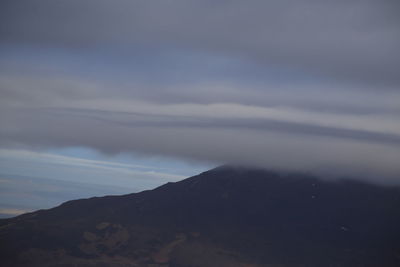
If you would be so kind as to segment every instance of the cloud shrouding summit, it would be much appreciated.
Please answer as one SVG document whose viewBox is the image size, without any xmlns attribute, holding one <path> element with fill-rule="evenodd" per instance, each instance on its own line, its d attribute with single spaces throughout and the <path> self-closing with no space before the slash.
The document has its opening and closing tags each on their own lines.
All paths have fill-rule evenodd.
<svg viewBox="0 0 400 267">
<path fill-rule="evenodd" d="M 138 152 L 222 163 L 250 164 L 275 168 L 328 172 L 343 175 L 369 176 L 398 183 L 400 172 L 400 63 L 399 4 L 394 1 L 339 1 L 324 3 L 309 0 L 291 1 L 72 1 L 3 1 L 0 10 L 0 95 L 0 146 L 27 148 L 85 146 L 109 153 Z"/>
</svg>

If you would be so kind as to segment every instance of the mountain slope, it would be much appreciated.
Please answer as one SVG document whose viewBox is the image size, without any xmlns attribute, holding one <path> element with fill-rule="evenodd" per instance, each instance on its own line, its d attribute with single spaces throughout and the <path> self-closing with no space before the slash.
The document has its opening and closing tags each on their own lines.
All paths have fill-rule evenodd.
<svg viewBox="0 0 400 267">
<path fill-rule="evenodd" d="M 329 266 L 400 266 L 400 189 L 396 187 L 383 187 L 352 181 L 326 181 L 302 174 L 283 174 L 261 170 L 225 166 L 220 167 L 176 183 L 169 183 L 155 189 L 134 194 L 69 201 L 53 209 L 40 211 L 1 221 L 0 231 L 1 255 L 4 266 L 47 266 L 42 262 L 47 262 L 48 266 L 91 266 L 209 266 L 279 266 Z"/>
</svg>

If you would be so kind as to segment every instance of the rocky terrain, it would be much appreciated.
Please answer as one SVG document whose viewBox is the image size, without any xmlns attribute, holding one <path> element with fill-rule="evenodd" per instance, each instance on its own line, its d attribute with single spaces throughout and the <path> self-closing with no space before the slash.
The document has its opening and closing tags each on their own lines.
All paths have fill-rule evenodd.
<svg viewBox="0 0 400 267">
<path fill-rule="evenodd" d="M 129 195 L 100 197 L 70 201 L 52 209 L 33 212 L 9 219 L 0 220 L 0 266 L 199 266 L 371 266 L 400 266 L 400 188 L 380 186 L 349 180 L 326 181 L 309 175 L 294 173 L 283 173 L 254 169 L 224 166 L 203 173 L 176 183 L 169 183 L 155 189 Z"/>
</svg>

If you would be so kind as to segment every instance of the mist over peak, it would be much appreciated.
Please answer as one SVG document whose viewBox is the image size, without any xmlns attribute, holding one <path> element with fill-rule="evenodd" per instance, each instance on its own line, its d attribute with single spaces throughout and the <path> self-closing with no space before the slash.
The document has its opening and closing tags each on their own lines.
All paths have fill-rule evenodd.
<svg viewBox="0 0 400 267">
<path fill-rule="evenodd" d="M 398 184 L 400 171 L 398 160 L 400 156 L 400 73 L 398 4 L 394 1 L 351 1 L 320 4 L 312 0 L 288 1 L 233 1 L 217 3 L 213 1 L 159 1 L 151 2 L 118 0 L 113 2 L 88 0 L 63 2 L 47 1 L 2 1 L 0 10 L 0 144 L 2 148 L 41 151 L 81 148 L 92 149 L 104 155 L 118 156 L 127 154 L 169 158 L 214 165 L 228 163 L 321 174 L 325 176 L 349 176 L 379 183 Z"/>
</svg>

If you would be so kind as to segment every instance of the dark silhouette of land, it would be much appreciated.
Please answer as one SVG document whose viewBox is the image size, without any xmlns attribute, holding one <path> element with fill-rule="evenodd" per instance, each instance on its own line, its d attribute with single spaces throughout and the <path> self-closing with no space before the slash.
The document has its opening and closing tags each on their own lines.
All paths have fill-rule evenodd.
<svg viewBox="0 0 400 267">
<path fill-rule="evenodd" d="M 9 219 L 0 220 L 0 246 L 1 266 L 199 266 L 392 266 L 400 266 L 400 188 L 379 186 L 351 180 L 322 180 L 307 174 L 273 172 L 259 169 L 223 166 L 175 183 L 168 183 L 153 190 L 121 196 L 110 196 L 70 201 L 52 209 L 38 211 Z"/>
</svg>

